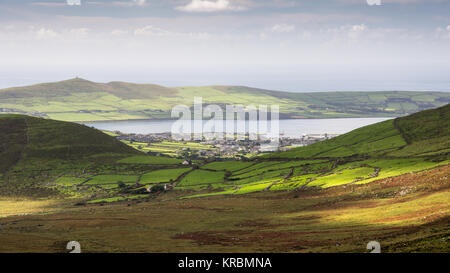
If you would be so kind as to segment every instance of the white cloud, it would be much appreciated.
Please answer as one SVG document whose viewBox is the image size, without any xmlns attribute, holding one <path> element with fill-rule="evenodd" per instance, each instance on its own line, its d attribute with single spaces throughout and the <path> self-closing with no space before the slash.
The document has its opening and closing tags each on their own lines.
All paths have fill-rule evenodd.
<svg viewBox="0 0 450 273">
<path fill-rule="evenodd" d="M 361 25 L 353 25 L 351 29 L 352 31 L 357 32 L 362 32 L 366 30 L 368 28 L 363 24 L 359 24 Z"/>
<path fill-rule="evenodd" d="M 142 6 L 146 6 L 147 4 L 147 0 L 132 0 L 128 1 L 121 1 L 103 2 L 95 2 L 97 1 L 88 2 L 89 5 L 110 5 L 118 7 L 129 7 Z"/>
<path fill-rule="evenodd" d="M 133 0 L 134 3 L 136 3 L 136 5 L 145 5 L 146 4 L 146 0 Z"/>
<path fill-rule="evenodd" d="M 442 2 L 442 0 L 381 0 L 381 1 L 386 3 L 403 4 L 421 3 L 438 2 Z"/>
<path fill-rule="evenodd" d="M 135 29 L 133 32 L 134 35 L 138 37 L 151 37 L 149 36 L 155 37 L 176 38 L 180 39 L 181 38 L 200 40 L 205 40 L 209 39 L 211 35 L 205 32 L 178 32 L 166 30 L 152 25 L 147 25 L 143 27 Z M 116 37 L 125 33 L 122 31 L 116 33 Z M 186 41 L 188 40 L 183 40 Z"/>
<path fill-rule="evenodd" d="M 2 29 L 9 31 L 14 29 L 15 28 L 14 25 L 7 25 L 2 27 L 4 28 Z"/>
<path fill-rule="evenodd" d="M 56 32 L 51 29 L 44 28 L 40 28 L 40 29 L 36 31 L 37 38 L 40 39 L 44 39 L 57 37 L 59 35 Z"/>
<path fill-rule="evenodd" d="M 262 40 L 266 40 L 268 37 L 266 33 L 262 32 L 259 34 L 259 38 Z"/>
<path fill-rule="evenodd" d="M 34 38 L 41 41 L 50 40 L 53 42 L 57 40 L 66 41 L 78 40 L 82 38 L 87 38 L 89 34 L 90 29 L 84 27 L 76 28 L 54 29 L 49 27 L 45 27 L 29 26 L 29 30 L 34 34 Z"/>
<path fill-rule="evenodd" d="M 325 44 L 349 46 L 369 47 L 371 45 L 383 46 L 390 45 L 405 45 L 409 46 L 415 44 L 420 44 L 428 39 L 431 39 L 430 35 L 425 35 L 419 32 L 404 28 L 386 28 L 374 27 L 372 24 L 369 26 L 365 24 L 357 24 L 355 25 L 344 25 L 333 27 L 325 27 L 313 32 L 316 43 L 320 43 L 321 40 Z M 434 34 L 435 38 L 442 37 L 443 28 L 437 28 Z"/>
<path fill-rule="evenodd" d="M 167 36 L 172 34 L 171 32 L 151 25 L 147 25 L 142 28 L 139 28 L 134 31 L 134 34 L 137 36 Z"/>
<path fill-rule="evenodd" d="M 313 37 L 311 32 L 309 31 L 303 31 L 299 36 L 300 39 L 305 40 L 309 40 Z"/>
<path fill-rule="evenodd" d="M 67 6 L 68 4 L 69 3 L 61 2 L 34 2 L 30 3 L 31 5 L 36 6 L 53 7 L 58 7 Z"/>
<path fill-rule="evenodd" d="M 355 40 L 359 38 L 361 34 L 365 32 L 367 30 L 367 26 L 363 24 L 359 24 L 361 25 L 355 25 L 351 26 L 349 31 L 348 33 L 348 37 L 353 40 Z"/>
<path fill-rule="evenodd" d="M 271 6 L 282 8 L 289 8 L 296 7 L 300 5 L 302 5 L 294 0 L 274 0 L 266 4 L 266 5 Z"/>
<path fill-rule="evenodd" d="M 185 12 L 208 12 L 231 11 L 236 11 L 243 10 L 247 9 L 245 7 L 232 5 L 229 0 L 219 0 L 215 1 L 205 0 L 192 0 L 191 2 L 186 5 L 176 7 L 177 10 Z"/>
<path fill-rule="evenodd" d="M 128 33 L 128 31 L 120 29 L 115 29 L 111 31 L 111 35 L 115 36 L 119 36 L 124 35 Z"/>
<path fill-rule="evenodd" d="M 69 30 L 70 34 L 74 35 L 78 37 L 84 37 L 88 35 L 88 33 L 89 29 L 87 28 L 74 28 Z"/>
<path fill-rule="evenodd" d="M 295 26 L 294 25 L 284 24 L 275 24 L 271 29 L 272 32 L 285 33 L 293 32 L 295 30 Z"/>
<path fill-rule="evenodd" d="M 81 0 L 67 0 L 66 3 L 67 1 L 67 5 L 74 6 L 74 5 L 76 6 L 80 6 L 81 4 Z"/>
<path fill-rule="evenodd" d="M 439 39 L 439 38 L 444 39 L 450 39 L 450 25 L 444 28 L 438 27 L 435 31 L 435 37 Z"/>
<path fill-rule="evenodd" d="M 433 2 L 437 3 L 445 1 L 446 0 L 380 0 L 380 1 L 382 5 L 386 3 L 391 4 L 407 4 L 426 3 Z M 335 0 L 338 2 L 348 4 L 358 4 L 358 5 L 365 2 L 373 2 L 375 1 L 359 0 Z"/>
</svg>

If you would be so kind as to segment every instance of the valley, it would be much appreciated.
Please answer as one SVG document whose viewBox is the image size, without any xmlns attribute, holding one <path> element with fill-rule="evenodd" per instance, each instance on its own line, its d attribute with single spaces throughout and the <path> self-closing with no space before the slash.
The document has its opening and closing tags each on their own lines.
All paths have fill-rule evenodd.
<svg viewBox="0 0 450 273">
<path fill-rule="evenodd" d="M 78 124 L 19 115 L 9 115 L 0 117 L 2 147 L 0 151 L 2 158 L 1 164 L 0 191 L 2 211 L 0 221 L 2 246 L 0 252 L 60 252 L 68 240 L 78 240 L 87 252 L 363 252 L 368 240 L 382 241 L 383 251 L 396 252 L 448 251 L 449 192 L 450 104 L 442 107 L 366 126 L 327 140 L 281 152 L 269 153 L 243 160 L 195 160 L 188 162 L 181 158 L 146 154 L 98 130 Z"/>
</svg>

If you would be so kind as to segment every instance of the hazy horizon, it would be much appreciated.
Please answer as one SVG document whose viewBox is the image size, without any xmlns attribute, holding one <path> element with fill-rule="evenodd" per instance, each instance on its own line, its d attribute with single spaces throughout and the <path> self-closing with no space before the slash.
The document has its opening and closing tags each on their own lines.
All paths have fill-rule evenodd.
<svg viewBox="0 0 450 273">
<path fill-rule="evenodd" d="M 96 82 L 122 81 L 138 83 L 151 83 L 168 86 L 240 85 L 273 90 L 300 92 L 331 91 L 371 91 L 394 90 L 421 91 L 450 91 L 450 0 L 381 0 L 381 5 L 369 5 L 366 0 L 258 0 L 149 0 L 81 1 L 79 5 L 68 5 L 66 0 L 1 0 L 0 7 L 0 88 L 10 87 L 65 80 L 78 76 Z"/>
</svg>

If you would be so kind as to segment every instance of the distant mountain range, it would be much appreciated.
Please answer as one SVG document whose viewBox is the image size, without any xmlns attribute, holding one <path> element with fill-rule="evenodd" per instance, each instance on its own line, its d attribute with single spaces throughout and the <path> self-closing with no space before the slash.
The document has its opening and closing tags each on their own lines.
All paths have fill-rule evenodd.
<svg viewBox="0 0 450 273">
<path fill-rule="evenodd" d="M 239 86 L 165 87 L 152 84 L 138 84 L 122 82 L 97 83 L 79 78 L 64 81 L 3 89 L 0 90 L 0 114 L 8 113 L 25 114 L 59 120 L 84 122 L 91 121 L 119 120 L 158 119 L 168 119 L 173 106 L 180 104 L 192 106 L 194 101 L 194 96 L 203 97 L 203 104 L 216 104 L 271 105 L 276 104 L 280 106 L 280 118 L 330 118 L 353 117 L 388 117 L 401 116 L 427 109 L 441 106 L 450 102 L 450 93 L 440 92 L 383 91 L 377 92 L 324 92 L 298 93 L 275 91 Z"/>
</svg>

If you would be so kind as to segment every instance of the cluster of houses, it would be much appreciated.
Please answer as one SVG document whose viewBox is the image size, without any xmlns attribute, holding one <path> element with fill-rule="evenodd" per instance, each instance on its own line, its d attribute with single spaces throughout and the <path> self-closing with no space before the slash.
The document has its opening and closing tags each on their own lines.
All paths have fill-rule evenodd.
<svg viewBox="0 0 450 273">
<path fill-rule="evenodd" d="M 122 133 L 118 131 L 114 131 L 114 133 L 119 135 L 115 137 L 120 140 L 124 140 L 129 141 L 146 143 L 159 142 L 166 140 L 172 140 L 171 133 L 167 132 L 168 133 L 161 133 L 141 134 L 122 134 Z"/>
<path fill-rule="evenodd" d="M 245 139 L 247 140 L 234 140 L 223 139 L 219 140 L 213 140 L 203 141 L 199 143 L 206 145 L 209 145 L 216 148 L 213 152 L 213 156 L 231 157 L 238 154 L 244 155 L 247 154 L 254 154 L 259 152 L 259 147 L 262 141 L 256 141 Z M 211 152 L 208 153 L 211 154 Z"/>
<path fill-rule="evenodd" d="M 16 109 L 4 108 L 0 108 L 0 112 L 8 113 L 12 113 L 23 112 L 23 111 Z"/>
<path fill-rule="evenodd" d="M 304 134 L 299 138 L 281 138 L 281 146 L 292 146 L 297 147 L 310 145 L 315 143 L 336 137 L 339 134 L 330 134 L 324 133 L 326 134 Z"/>
<path fill-rule="evenodd" d="M 36 117 L 40 117 L 44 118 L 48 116 L 44 113 L 40 112 L 28 112 L 17 109 L 11 108 L 0 108 L 0 113 L 7 113 L 22 114 Z"/>
<path fill-rule="evenodd" d="M 277 145 L 273 144 L 270 139 L 263 139 L 253 140 L 248 138 L 240 139 L 211 139 L 191 140 L 191 142 L 195 142 L 206 146 L 204 149 L 195 149 L 183 148 L 174 152 L 179 158 L 188 158 L 192 159 L 207 158 L 228 158 L 233 157 L 237 158 L 252 154 L 252 155 L 261 153 L 279 151 L 283 151 L 298 147 L 305 146 L 338 136 L 335 134 L 304 134 L 297 138 L 293 137 L 287 137 L 281 136 Z M 166 141 L 173 141 L 170 133 L 135 134 L 122 134 L 119 132 L 114 132 L 117 134 L 116 138 L 133 142 L 150 143 L 148 144 Z M 148 152 L 154 154 L 157 152 Z"/>
</svg>

